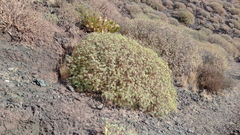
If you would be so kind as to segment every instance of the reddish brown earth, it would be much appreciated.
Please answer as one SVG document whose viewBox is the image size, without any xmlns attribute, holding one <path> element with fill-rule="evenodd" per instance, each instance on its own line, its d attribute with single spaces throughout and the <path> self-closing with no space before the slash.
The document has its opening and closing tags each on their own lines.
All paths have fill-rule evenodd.
<svg viewBox="0 0 240 135">
<path fill-rule="evenodd" d="M 213 96 L 210 98 L 202 97 L 198 94 L 188 91 L 183 88 L 177 88 L 178 94 L 178 108 L 177 112 L 168 115 L 161 118 L 156 118 L 148 116 L 140 112 L 106 107 L 102 104 L 100 99 L 87 96 L 83 93 L 74 92 L 64 86 L 58 79 L 58 74 L 57 67 L 60 60 L 61 56 L 52 50 L 35 47 L 24 46 L 18 43 L 11 43 L 9 39 L 6 35 L 1 35 L 0 38 L 0 134 L 5 135 L 90 135 L 102 133 L 106 124 L 113 122 L 124 125 L 129 129 L 135 129 L 141 135 L 231 135 L 240 135 L 240 63 L 233 63 L 230 72 L 236 82 L 237 86 L 235 90 L 225 90 L 223 94 Z M 39 79 L 43 80 L 46 84 L 37 85 L 36 80 Z"/>
</svg>

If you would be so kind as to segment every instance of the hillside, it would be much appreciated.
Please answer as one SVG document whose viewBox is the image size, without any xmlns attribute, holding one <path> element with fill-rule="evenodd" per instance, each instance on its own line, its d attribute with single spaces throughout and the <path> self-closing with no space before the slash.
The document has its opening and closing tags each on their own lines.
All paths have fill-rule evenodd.
<svg viewBox="0 0 240 135">
<path fill-rule="evenodd" d="M 0 38 L 0 98 L 0 134 L 7 135 L 64 134 L 83 135 L 87 134 L 94 135 L 146 135 L 172 134 L 177 135 L 198 135 L 213 134 L 240 135 L 240 40 L 240 1 L 233 0 L 99 0 L 0 0 L 0 27 L 1 31 Z"/>
</svg>

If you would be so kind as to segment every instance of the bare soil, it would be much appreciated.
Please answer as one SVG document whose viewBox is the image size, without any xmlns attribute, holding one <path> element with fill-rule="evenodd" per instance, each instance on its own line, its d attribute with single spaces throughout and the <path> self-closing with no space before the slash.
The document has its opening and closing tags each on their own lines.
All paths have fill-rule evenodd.
<svg viewBox="0 0 240 135">
<path fill-rule="evenodd" d="M 206 97 L 182 88 L 176 88 L 178 93 L 178 107 L 177 111 L 161 118 L 154 118 L 137 111 L 105 107 L 101 100 L 85 94 L 76 92 L 62 84 L 59 80 L 57 69 L 61 56 L 53 50 L 36 47 L 32 47 L 10 42 L 10 38 L 5 35 L 0 35 L 0 134 L 4 135 L 91 135 L 102 134 L 104 130 L 105 125 L 111 123 L 115 123 L 126 126 L 128 130 L 133 129 L 137 131 L 139 135 L 231 135 L 240 135 L 240 63 L 233 62 L 230 73 L 236 82 L 237 86 L 235 90 L 225 90 L 222 94 Z"/>
</svg>

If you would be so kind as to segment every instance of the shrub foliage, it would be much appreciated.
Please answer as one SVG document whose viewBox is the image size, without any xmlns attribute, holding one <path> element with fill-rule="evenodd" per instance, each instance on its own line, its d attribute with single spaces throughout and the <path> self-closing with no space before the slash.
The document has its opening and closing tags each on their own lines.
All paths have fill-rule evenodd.
<svg viewBox="0 0 240 135">
<path fill-rule="evenodd" d="M 163 60 L 157 56 L 155 52 L 140 45 L 135 41 L 120 35 L 121 34 L 112 34 L 108 33 L 102 34 L 92 33 L 87 38 L 82 41 L 80 45 L 76 47 L 71 57 L 67 57 L 67 65 L 70 71 L 71 76 L 70 79 L 71 83 L 81 91 L 94 92 L 99 92 L 107 99 L 117 105 L 123 107 L 130 107 L 139 109 L 152 115 L 159 116 L 167 113 L 176 108 L 176 92 L 171 83 L 171 71 Z"/>
</svg>

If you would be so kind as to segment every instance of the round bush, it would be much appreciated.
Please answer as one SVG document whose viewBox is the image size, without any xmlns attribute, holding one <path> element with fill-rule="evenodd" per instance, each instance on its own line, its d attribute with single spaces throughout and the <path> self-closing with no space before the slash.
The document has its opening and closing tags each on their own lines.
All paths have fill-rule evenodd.
<svg viewBox="0 0 240 135">
<path fill-rule="evenodd" d="M 141 110 L 155 116 L 160 116 L 168 113 L 172 110 L 176 109 L 176 92 L 171 82 L 171 71 L 163 60 L 153 51 L 140 45 L 134 40 L 123 36 L 119 34 L 111 34 L 107 33 L 103 34 L 92 33 L 77 46 L 74 50 L 72 56 L 67 57 L 67 65 L 70 71 L 71 76 L 69 79 L 73 85 L 81 91 L 101 93 L 106 99 L 121 107 L 129 107 Z"/>
<path fill-rule="evenodd" d="M 195 17 L 194 16 L 191 12 L 187 11 L 183 10 L 185 11 L 181 11 L 177 13 L 177 16 L 180 21 L 187 25 L 192 25 L 195 21 Z"/>
</svg>

